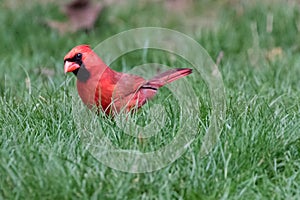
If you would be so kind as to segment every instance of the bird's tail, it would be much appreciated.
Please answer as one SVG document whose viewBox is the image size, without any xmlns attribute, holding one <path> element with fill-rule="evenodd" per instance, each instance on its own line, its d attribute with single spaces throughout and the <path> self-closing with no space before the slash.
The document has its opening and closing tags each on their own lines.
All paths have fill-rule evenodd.
<svg viewBox="0 0 300 200">
<path fill-rule="evenodd" d="M 147 82 L 147 84 L 143 86 L 146 87 L 147 85 L 157 89 L 168 83 L 170 83 L 176 80 L 186 76 L 192 73 L 192 69 L 188 68 L 175 68 L 177 69 L 172 69 L 164 72 L 155 76 Z"/>
</svg>

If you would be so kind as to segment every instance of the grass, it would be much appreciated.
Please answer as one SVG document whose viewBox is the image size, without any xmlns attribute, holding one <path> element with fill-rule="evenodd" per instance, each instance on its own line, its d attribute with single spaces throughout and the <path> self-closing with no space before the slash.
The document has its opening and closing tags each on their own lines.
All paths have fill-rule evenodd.
<svg viewBox="0 0 300 200">
<path fill-rule="evenodd" d="M 300 195 L 300 90 L 299 5 L 279 1 L 275 3 L 222 2 L 216 1 L 212 3 L 204 1 L 196 4 L 191 11 L 183 15 L 164 11 L 161 4 L 152 3 L 136 4 L 126 4 L 126 9 L 117 5 L 106 9 L 97 22 L 96 29 L 87 34 L 82 32 L 61 36 L 56 32 L 41 25 L 39 20 L 46 16 L 52 18 L 63 18 L 53 4 L 39 4 L 11 9 L 0 8 L 0 21 L 3 27 L 0 31 L 1 56 L 0 91 L 0 199 L 236 199 L 298 199 Z M 81 43 L 96 44 L 104 39 L 121 31 L 140 26 L 162 26 L 178 30 L 189 34 L 203 46 L 215 61 L 220 51 L 224 51 L 224 56 L 219 65 L 225 85 L 227 106 L 226 117 L 220 140 L 212 152 L 202 159 L 198 157 L 201 144 L 201 136 L 196 140 L 185 154 L 173 163 L 158 171 L 138 174 L 125 173 L 109 168 L 98 161 L 89 153 L 81 142 L 75 119 L 71 113 L 76 109 L 71 102 L 75 88 L 74 79 L 72 75 L 63 76 L 63 57 L 70 48 Z M 191 79 L 205 110 L 198 115 L 205 122 L 210 112 L 209 97 L 203 83 Z M 210 7 L 215 17 L 210 26 L 195 26 L 197 20 L 207 17 L 206 5 Z M 139 62 L 137 54 L 125 62 L 117 61 L 115 66 L 123 66 L 120 70 Z M 169 94 L 165 88 L 155 101 L 161 101 Z M 273 18 L 272 30 L 267 30 L 268 18 Z M 157 55 L 156 59 L 167 64 L 171 61 L 164 60 L 163 56 Z M 282 50 L 277 55 L 273 50 L 278 47 Z M 125 145 L 119 140 L 119 145 Z"/>
</svg>

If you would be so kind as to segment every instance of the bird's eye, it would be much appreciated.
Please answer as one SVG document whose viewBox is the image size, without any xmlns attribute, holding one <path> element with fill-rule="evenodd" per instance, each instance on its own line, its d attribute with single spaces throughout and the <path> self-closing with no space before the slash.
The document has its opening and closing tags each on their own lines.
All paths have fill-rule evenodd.
<svg viewBox="0 0 300 200">
<path fill-rule="evenodd" d="M 82 59 L 82 55 L 83 54 L 79 53 L 78 54 L 77 53 L 75 57 L 76 59 L 77 60 L 81 60 Z"/>
</svg>

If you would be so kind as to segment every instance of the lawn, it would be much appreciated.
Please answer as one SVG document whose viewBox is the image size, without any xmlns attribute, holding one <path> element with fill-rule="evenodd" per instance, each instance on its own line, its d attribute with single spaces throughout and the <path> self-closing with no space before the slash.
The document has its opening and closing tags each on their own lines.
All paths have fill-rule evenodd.
<svg viewBox="0 0 300 200">
<path fill-rule="evenodd" d="M 121 3 L 117 1 L 104 9 L 96 23 L 94 29 L 88 32 L 82 31 L 62 35 L 44 24 L 45 19 L 65 20 L 54 1 L 30 3 L 2 0 L 0 9 L 0 58 L 0 131 L 0 199 L 300 199 L 300 17 L 300 4 L 295 1 L 187 1 L 188 4 L 166 4 L 161 1 L 130 1 Z M 76 115 L 78 107 L 83 107 L 76 93 L 75 77 L 71 74 L 63 75 L 63 57 L 73 46 L 80 44 L 89 44 L 93 47 L 109 37 L 126 30 L 145 26 L 152 26 L 168 28 L 187 34 L 203 46 L 214 61 L 218 63 L 226 93 L 226 115 L 220 128 L 221 134 L 213 150 L 203 157 L 199 154 L 204 134 L 209 125 L 212 112 L 210 97 L 205 81 L 196 79 L 194 75 L 186 78 L 194 90 L 201 105 L 197 127 L 199 135 L 180 158 L 159 170 L 143 173 L 129 173 L 113 169 L 100 162 L 87 150 L 85 144 L 82 140 L 78 124 L 84 116 Z M 145 152 L 155 150 L 171 142 L 180 126 L 176 123 L 180 117 L 178 103 L 167 88 L 162 88 L 158 96 L 136 115 L 141 126 L 147 117 L 147 109 L 154 107 L 156 101 L 166 106 L 170 120 L 160 136 L 144 141 L 123 134 L 112 119 L 103 117 L 98 120 L 115 146 L 119 148 L 135 148 Z M 176 59 L 162 52 L 149 52 L 145 59 L 145 51 L 125 55 L 111 65 L 116 70 L 127 71 L 140 62 L 156 62 L 174 67 L 189 67 L 189 63 L 180 58 Z"/>
</svg>

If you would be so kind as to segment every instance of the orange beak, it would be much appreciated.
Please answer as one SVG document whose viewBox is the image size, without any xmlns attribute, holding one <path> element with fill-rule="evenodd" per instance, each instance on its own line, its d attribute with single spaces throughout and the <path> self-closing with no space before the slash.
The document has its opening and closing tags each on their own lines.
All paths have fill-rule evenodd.
<svg viewBox="0 0 300 200">
<path fill-rule="evenodd" d="M 71 72 L 81 67 L 77 64 L 78 63 L 67 61 L 65 61 L 64 66 L 64 73 Z"/>
</svg>

